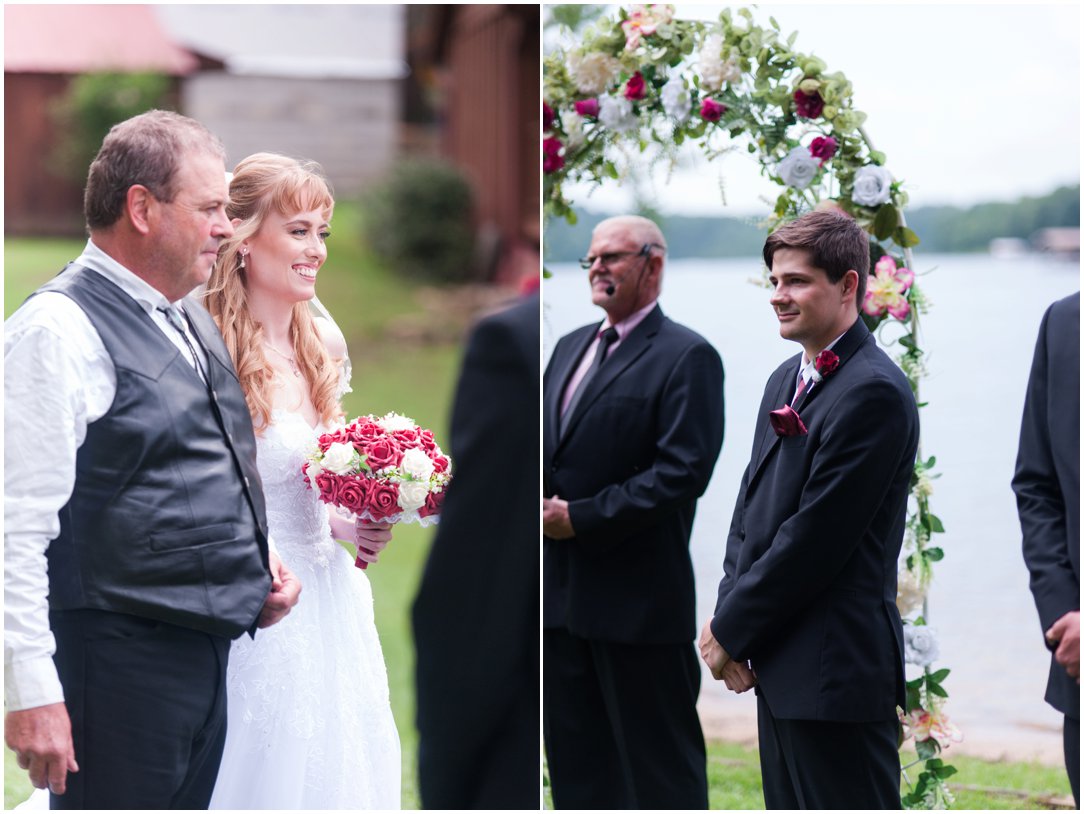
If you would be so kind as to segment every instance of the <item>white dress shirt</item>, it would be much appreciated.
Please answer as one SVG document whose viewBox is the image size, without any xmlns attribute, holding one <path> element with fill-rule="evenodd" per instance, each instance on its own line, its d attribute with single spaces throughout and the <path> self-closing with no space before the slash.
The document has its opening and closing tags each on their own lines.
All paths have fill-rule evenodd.
<svg viewBox="0 0 1084 814">
<path fill-rule="evenodd" d="M 5 701 L 8 712 L 63 701 L 63 694 L 52 659 L 56 647 L 48 622 L 48 586 L 46 549 L 61 531 L 58 513 L 67 503 L 74 489 L 77 450 L 85 440 L 88 425 L 106 415 L 116 395 L 116 375 L 113 362 L 86 313 L 67 295 L 48 291 L 31 298 L 5 322 L 5 446 L 4 555 L 5 575 L 4 635 Z M 171 305 L 164 295 L 89 242 L 77 262 L 116 284 L 153 318 L 156 324 L 192 364 L 191 354 L 183 339 L 157 308 Z"/>
<path fill-rule="evenodd" d="M 803 352 L 802 360 L 797 373 L 795 391 L 804 379 L 807 391 L 812 388 L 815 383 L 814 376 L 814 372 L 816 369 L 815 360 L 808 359 L 807 355 Z M 824 350 L 831 350 L 845 334 L 842 334 L 831 342 Z"/>
</svg>

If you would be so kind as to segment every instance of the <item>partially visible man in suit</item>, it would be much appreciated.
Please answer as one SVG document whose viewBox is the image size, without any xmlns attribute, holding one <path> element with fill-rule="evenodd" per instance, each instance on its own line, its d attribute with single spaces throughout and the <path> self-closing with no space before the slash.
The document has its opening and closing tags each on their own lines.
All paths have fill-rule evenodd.
<svg viewBox="0 0 1084 814">
<path fill-rule="evenodd" d="M 207 312 L 186 294 L 207 280 L 221 241 L 231 235 L 222 143 L 199 124 L 175 113 L 150 111 L 113 127 L 89 170 L 84 203 L 90 239 L 78 259 L 28 299 L 5 324 L 5 737 L 36 788 L 50 788 L 52 809 L 206 809 L 217 774 L 225 736 L 225 677 L 231 639 L 279 620 L 297 600 L 300 585 L 270 549 L 251 418 L 225 344 Z"/>
<path fill-rule="evenodd" d="M 540 298 L 537 289 L 509 308 L 483 318 L 471 332 L 456 393 L 451 422 L 450 449 L 455 471 L 413 609 L 416 667 L 419 785 L 423 807 L 430 809 L 536 809 L 542 807 L 539 717 L 539 597 L 538 506 L 539 342 Z"/>
<path fill-rule="evenodd" d="M 1030 574 L 1030 585 L 1048 648 L 1053 651 L 1045 700 L 1064 715 L 1064 748 L 1066 765 L 1074 798 L 1079 808 L 1080 600 L 1079 569 L 1080 528 L 1079 523 L 1079 475 L 1080 363 L 1079 346 L 1080 292 L 1052 304 L 1045 313 L 1038 335 L 1024 407 L 1016 469 L 1013 482 L 1023 536 L 1023 555 Z"/>
<path fill-rule="evenodd" d="M 554 803 L 557 808 L 629 808 L 702 809 L 707 807 L 705 746 L 696 707 L 701 677 L 695 651 L 695 594 L 689 542 L 697 500 L 705 491 L 721 448 L 724 424 L 722 363 L 716 350 L 698 334 L 666 318 L 657 304 L 667 244 L 656 224 L 645 218 L 626 216 L 605 220 L 596 227 L 583 267 L 588 272 L 592 301 L 606 312 L 606 319 L 571 332 L 557 343 L 544 376 L 543 728 Z"/>
<path fill-rule="evenodd" d="M 897 705 L 905 702 L 902 622 L 896 607 L 897 570 L 919 430 L 916 403 L 906 377 L 879 347 L 859 316 L 869 270 L 868 238 L 852 219 L 833 212 L 813 212 L 770 234 L 763 251 L 774 291 L 771 300 L 784 338 L 800 343 L 803 352 L 787 360 L 769 378 L 757 418 L 750 461 L 742 481 L 729 533 L 715 614 L 701 633 L 701 652 L 713 675 L 739 693 L 757 685 L 760 753 L 766 807 L 788 809 L 879 809 L 900 808 Z M 841 781 L 839 766 L 852 769 Z"/>
</svg>

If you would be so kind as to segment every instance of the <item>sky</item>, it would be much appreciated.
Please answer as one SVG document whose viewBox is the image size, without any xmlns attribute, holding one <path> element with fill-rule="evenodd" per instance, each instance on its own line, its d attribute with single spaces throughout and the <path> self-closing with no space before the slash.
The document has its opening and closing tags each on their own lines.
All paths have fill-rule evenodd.
<svg viewBox="0 0 1084 814">
<path fill-rule="evenodd" d="M 909 193 L 911 206 L 943 204 L 963 206 L 988 201 L 1011 201 L 1023 195 L 1043 195 L 1060 185 L 1080 183 L 1080 7 L 1076 2 L 1055 4 L 854 4 L 764 3 L 752 8 L 755 20 L 765 28 L 773 15 L 785 36 L 797 30 L 796 50 L 819 56 L 830 71 L 841 71 L 853 82 L 853 107 L 868 114 L 865 128 L 875 147 L 888 155 L 886 165 Z M 661 171 L 653 187 L 658 209 L 667 214 L 721 214 L 724 210 L 718 181 L 726 187 L 726 213 L 763 211 L 776 186 L 760 177 L 757 159 L 741 150 L 709 164 L 692 148 L 686 148 L 688 167 L 667 178 Z M 567 189 L 575 203 L 590 209 L 614 211 L 630 206 L 630 191 L 613 184 L 590 192 L 583 186 Z M 677 3 L 678 17 L 715 19 L 723 4 Z"/>
</svg>

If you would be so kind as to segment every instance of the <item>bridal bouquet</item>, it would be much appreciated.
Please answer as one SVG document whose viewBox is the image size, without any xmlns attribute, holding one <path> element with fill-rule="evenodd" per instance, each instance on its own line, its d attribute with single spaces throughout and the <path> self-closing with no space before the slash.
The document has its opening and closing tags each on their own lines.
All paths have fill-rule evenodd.
<svg viewBox="0 0 1084 814">
<path fill-rule="evenodd" d="M 334 431 L 320 436 L 317 447 L 302 466 L 308 487 L 318 492 L 322 502 L 347 510 L 360 519 L 380 523 L 418 523 L 424 526 L 437 522 L 447 486 L 451 478 L 451 462 L 436 443 L 432 431 L 419 427 L 411 418 L 390 413 L 382 417 L 363 416 Z M 363 569 L 367 563 L 359 559 L 356 564 Z"/>
</svg>

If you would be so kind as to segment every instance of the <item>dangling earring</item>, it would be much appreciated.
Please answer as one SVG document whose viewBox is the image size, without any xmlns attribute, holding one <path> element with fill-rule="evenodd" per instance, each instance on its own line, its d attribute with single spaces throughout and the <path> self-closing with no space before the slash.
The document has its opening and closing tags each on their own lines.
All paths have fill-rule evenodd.
<svg viewBox="0 0 1084 814">
<path fill-rule="evenodd" d="M 244 270 L 245 266 L 245 259 L 247 254 L 247 250 L 240 252 L 240 263 L 239 268 Z"/>
</svg>

